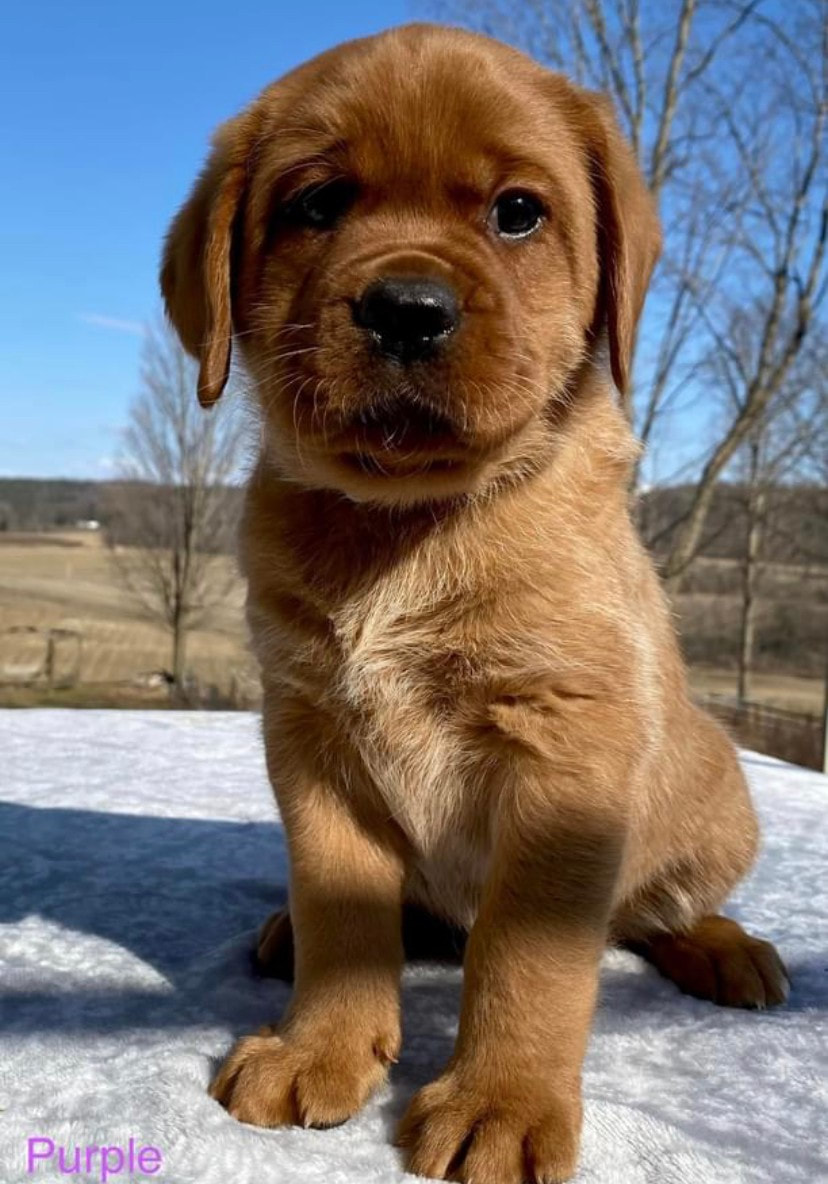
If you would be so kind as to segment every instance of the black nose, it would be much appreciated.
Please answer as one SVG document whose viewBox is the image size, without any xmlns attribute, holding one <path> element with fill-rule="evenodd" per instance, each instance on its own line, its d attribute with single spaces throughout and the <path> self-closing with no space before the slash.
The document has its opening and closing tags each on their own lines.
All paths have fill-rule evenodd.
<svg viewBox="0 0 828 1184">
<path fill-rule="evenodd" d="M 451 287 L 443 281 L 428 278 L 399 276 L 380 279 L 370 284 L 354 307 L 354 318 L 357 324 L 369 331 L 383 353 L 402 362 L 416 361 L 425 358 L 457 328 L 460 313 L 456 296 Z"/>
</svg>

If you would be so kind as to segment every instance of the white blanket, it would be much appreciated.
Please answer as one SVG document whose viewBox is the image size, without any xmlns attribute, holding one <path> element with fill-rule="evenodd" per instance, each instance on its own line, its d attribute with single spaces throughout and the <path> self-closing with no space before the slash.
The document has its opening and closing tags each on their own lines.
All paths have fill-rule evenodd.
<svg viewBox="0 0 828 1184">
<path fill-rule="evenodd" d="M 106 1145 L 109 1182 L 127 1181 L 129 1139 L 133 1139 L 134 1178 L 176 1184 L 391 1184 L 404 1178 L 400 1155 L 391 1145 L 392 1128 L 414 1090 L 440 1071 L 456 1031 L 460 970 L 416 965 L 405 972 L 404 1053 L 388 1085 L 358 1119 L 332 1131 L 262 1131 L 235 1123 L 206 1093 L 211 1072 L 234 1037 L 279 1017 L 288 988 L 253 976 L 249 957 L 257 925 L 285 894 L 285 847 L 263 766 L 258 722 L 253 716 L 158 712 L 0 711 L 0 1181 L 101 1180 L 101 1152 L 93 1153 L 87 1170 L 70 1177 L 60 1172 L 57 1154 Z M 764 822 L 764 849 L 758 868 L 731 905 L 734 916 L 777 944 L 793 975 L 789 1005 L 766 1014 L 731 1011 L 688 998 L 630 954 L 611 951 L 605 959 L 601 1000 L 585 1071 L 585 1124 L 579 1181 L 583 1184 L 814 1184 L 828 1180 L 828 931 L 828 779 L 749 752 L 743 757 Z M 134 1156 L 143 1148 L 156 1148 L 162 1161 L 144 1158 L 142 1176 Z"/>
</svg>

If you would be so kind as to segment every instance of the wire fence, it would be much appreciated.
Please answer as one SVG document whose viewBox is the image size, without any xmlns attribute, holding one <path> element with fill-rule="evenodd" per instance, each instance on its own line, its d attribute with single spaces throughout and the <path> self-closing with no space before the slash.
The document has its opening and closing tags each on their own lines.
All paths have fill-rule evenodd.
<svg viewBox="0 0 828 1184">
<path fill-rule="evenodd" d="M 85 643 L 83 632 L 75 628 L 16 625 L 0 630 L 0 704 L 20 706 L 54 702 L 68 706 L 106 706 L 117 707 L 164 706 L 201 708 L 219 710 L 251 710 L 261 705 L 261 683 L 248 666 L 228 664 L 218 680 L 189 670 L 183 686 L 176 686 L 171 673 L 163 668 L 130 671 L 121 677 L 90 678 L 82 660 L 94 651 L 94 644 Z"/>
<path fill-rule="evenodd" d="M 723 724 L 740 745 L 809 768 L 821 770 L 823 757 L 823 721 L 818 716 L 779 709 L 752 702 L 740 703 L 728 698 L 711 695 L 700 700 L 701 704 Z"/>
</svg>

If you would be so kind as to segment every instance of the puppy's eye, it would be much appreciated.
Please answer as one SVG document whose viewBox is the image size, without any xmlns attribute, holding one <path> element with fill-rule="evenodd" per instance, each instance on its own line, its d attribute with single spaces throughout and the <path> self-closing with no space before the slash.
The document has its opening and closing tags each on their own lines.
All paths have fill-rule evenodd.
<svg viewBox="0 0 828 1184">
<path fill-rule="evenodd" d="M 312 228 L 322 230 L 331 228 L 348 210 L 356 197 L 356 188 L 352 182 L 344 179 L 337 179 L 311 186 L 299 194 L 289 205 L 288 212 L 293 222 Z"/>
<path fill-rule="evenodd" d="M 488 221 L 491 229 L 500 236 L 511 238 L 521 238 L 530 234 L 538 228 L 543 220 L 545 211 L 542 202 L 531 193 L 521 190 L 509 190 L 499 196 L 490 213 Z"/>
</svg>

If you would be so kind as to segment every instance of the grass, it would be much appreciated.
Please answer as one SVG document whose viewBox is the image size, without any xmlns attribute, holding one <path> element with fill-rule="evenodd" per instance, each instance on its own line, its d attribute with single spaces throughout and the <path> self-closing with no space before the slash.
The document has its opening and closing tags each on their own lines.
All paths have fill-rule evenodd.
<svg viewBox="0 0 828 1184">
<path fill-rule="evenodd" d="M 65 708 L 148 709 L 169 709 L 172 705 L 167 691 L 149 691 L 110 684 L 82 684 L 73 687 L 52 689 L 42 686 L 0 686 L 0 706 L 8 708 L 28 708 L 32 707 Z"/>
</svg>

